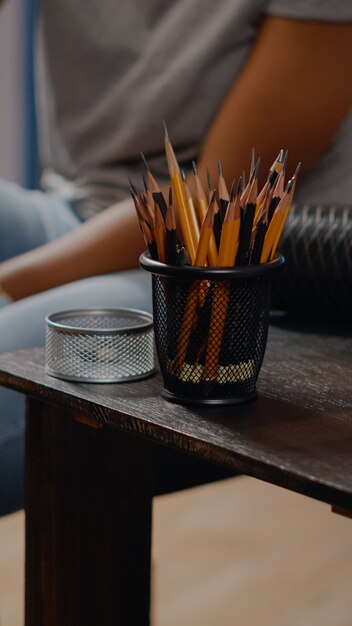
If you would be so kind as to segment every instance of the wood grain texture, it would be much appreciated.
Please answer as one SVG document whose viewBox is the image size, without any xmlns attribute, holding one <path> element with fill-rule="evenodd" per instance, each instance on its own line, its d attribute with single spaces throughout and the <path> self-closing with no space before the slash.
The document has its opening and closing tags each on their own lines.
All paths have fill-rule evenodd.
<svg viewBox="0 0 352 626">
<path fill-rule="evenodd" d="M 241 472 L 310 496 L 343 508 L 352 509 L 352 401 L 351 386 L 352 364 L 352 338 L 341 334 L 341 329 L 319 329 L 319 333 L 305 328 L 287 328 L 275 326 L 270 328 L 267 350 L 258 385 L 258 400 L 248 405 L 219 408 L 189 408 L 169 403 L 160 396 L 162 384 L 160 376 L 134 383 L 114 385 L 93 385 L 69 383 L 49 377 L 44 372 L 44 355 L 42 349 L 0 355 L 0 383 L 47 402 L 64 406 L 80 414 L 92 417 L 100 424 L 113 426 L 123 431 L 141 435 L 152 441 L 195 455 L 200 458 L 219 464 L 230 470 Z"/>
<path fill-rule="evenodd" d="M 109 428 L 93 429 L 78 423 L 60 408 L 30 400 L 28 404 L 26 436 L 26 589 L 25 613 L 26 626 L 114 626 L 118 624 L 129 626 L 149 626 L 152 479 L 150 447 L 143 439 Z"/>
</svg>

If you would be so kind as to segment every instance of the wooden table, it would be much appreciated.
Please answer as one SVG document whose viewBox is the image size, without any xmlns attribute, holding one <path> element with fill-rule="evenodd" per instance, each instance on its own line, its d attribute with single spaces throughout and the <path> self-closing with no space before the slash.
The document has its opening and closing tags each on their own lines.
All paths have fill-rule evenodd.
<svg viewBox="0 0 352 626">
<path fill-rule="evenodd" d="M 252 404 L 222 408 L 189 408 L 169 403 L 160 397 L 161 381 L 159 376 L 135 383 L 116 385 L 81 385 L 58 380 L 45 375 L 43 349 L 38 349 L 0 355 L 0 383 L 27 394 L 26 475 L 26 626 L 144 626 L 149 624 L 149 608 L 152 499 L 154 495 L 231 475 L 240 472 L 324 501 L 339 510 L 352 511 L 352 340 L 343 329 L 338 332 L 319 328 L 321 335 L 306 329 L 276 327 L 270 329 L 267 351 L 258 386 L 258 399 Z"/>
</svg>

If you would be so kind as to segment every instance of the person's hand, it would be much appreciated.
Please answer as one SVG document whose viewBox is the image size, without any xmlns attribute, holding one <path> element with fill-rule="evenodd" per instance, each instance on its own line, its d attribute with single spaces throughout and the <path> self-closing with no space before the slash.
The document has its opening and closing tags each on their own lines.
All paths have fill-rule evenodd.
<svg viewBox="0 0 352 626">
<path fill-rule="evenodd" d="M 0 264 L 0 286 L 14 301 L 72 281 L 91 276 L 137 267 L 139 255 L 145 247 L 139 228 L 133 204 L 130 199 L 126 199 L 97 215 L 68 234 L 50 243 L 46 244 L 31 251 L 8 260 Z"/>
</svg>

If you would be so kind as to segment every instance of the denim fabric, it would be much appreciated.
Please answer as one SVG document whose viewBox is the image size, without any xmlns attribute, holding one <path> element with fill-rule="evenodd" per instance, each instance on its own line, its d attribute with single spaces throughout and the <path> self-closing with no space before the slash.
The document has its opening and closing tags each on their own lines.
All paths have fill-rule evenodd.
<svg viewBox="0 0 352 626">
<path fill-rule="evenodd" d="M 94 277 L 71 283 L 7 305 L 0 308 L 0 351 L 9 351 L 43 345 L 45 325 L 44 318 L 48 313 L 69 308 L 92 307 L 131 307 L 151 311 L 151 291 L 149 275 L 138 269 L 99 277 Z M 11 184 L 0 185 L 0 243 L 5 242 L 0 257 L 5 258 L 42 244 L 75 227 L 79 221 L 62 199 L 39 192 L 27 192 Z M 0 387 L 0 515 L 4 515 L 23 507 L 24 420 L 24 397 L 16 392 Z M 16 235 L 10 230 L 10 224 Z"/>
<path fill-rule="evenodd" d="M 66 201 L 56 194 L 25 190 L 16 184 L 0 179 L 0 261 L 7 259 L 30 250 L 51 241 L 77 227 L 81 222 Z"/>
</svg>

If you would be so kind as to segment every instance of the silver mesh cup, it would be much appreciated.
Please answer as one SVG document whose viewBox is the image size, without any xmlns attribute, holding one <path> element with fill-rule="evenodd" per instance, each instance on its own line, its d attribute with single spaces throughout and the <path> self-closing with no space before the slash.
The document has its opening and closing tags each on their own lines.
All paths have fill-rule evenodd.
<svg viewBox="0 0 352 626">
<path fill-rule="evenodd" d="M 151 315 L 142 311 L 131 309 L 83 309 L 54 312 L 46 317 L 46 336 L 45 345 L 46 373 L 69 381 L 103 383 L 124 382 L 143 378 L 150 375 L 155 371 L 154 352 L 153 320 Z"/>
</svg>

